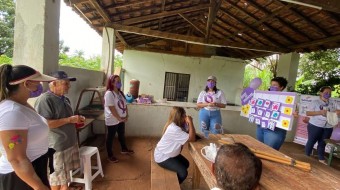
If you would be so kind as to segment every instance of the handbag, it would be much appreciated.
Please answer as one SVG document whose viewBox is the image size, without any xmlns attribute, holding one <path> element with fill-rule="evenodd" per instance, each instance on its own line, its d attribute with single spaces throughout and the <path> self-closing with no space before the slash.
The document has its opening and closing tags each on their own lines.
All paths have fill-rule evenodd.
<svg viewBox="0 0 340 190">
<path fill-rule="evenodd" d="M 331 126 L 335 126 L 338 125 L 338 114 L 337 116 L 336 112 L 333 112 L 327 111 L 327 123 L 331 125 Z"/>
</svg>

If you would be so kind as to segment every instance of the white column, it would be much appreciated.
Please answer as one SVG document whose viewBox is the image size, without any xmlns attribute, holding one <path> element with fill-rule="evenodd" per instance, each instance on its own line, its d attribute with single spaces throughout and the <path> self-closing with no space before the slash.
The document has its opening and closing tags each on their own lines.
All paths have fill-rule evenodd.
<svg viewBox="0 0 340 190">
<path fill-rule="evenodd" d="M 115 33 L 114 29 L 110 28 L 103 28 L 102 41 L 102 59 L 101 68 L 107 75 L 108 76 L 114 73 L 114 62 L 115 44 L 116 40 Z"/>
<path fill-rule="evenodd" d="M 60 0 L 16 0 L 16 12 L 15 25 L 13 62 L 17 65 L 21 64 L 30 66 L 43 73 L 48 74 L 58 69 L 59 51 L 59 28 L 60 6 Z"/>
<path fill-rule="evenodd" d="M 277 69 L 277 76 L 281 76 L 286 78 L 288 80 L 288 84 L 287 89 L 294 90 L 295 88 L 296 79 L 297 75 L 298 68 L 300 55 L 297 53 L 290 53 L 286 54 L 281 54 L 279 57 L 279 61 Z"/>
</svg>

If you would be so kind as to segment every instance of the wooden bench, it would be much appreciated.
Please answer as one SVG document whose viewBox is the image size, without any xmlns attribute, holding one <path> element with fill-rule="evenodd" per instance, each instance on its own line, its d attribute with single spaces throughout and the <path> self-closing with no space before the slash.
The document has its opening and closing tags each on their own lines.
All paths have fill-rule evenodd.
<svg viewBox="0 0 340 190">
<path fill-rule="evenodd" d="M 180 186 L 178 181 L 177 174 L 174 172 L 163 168 L 158 165 L 154 160 L 153 151 L 151 151 L 151 190 L 180 190 Z"/>
</svg>

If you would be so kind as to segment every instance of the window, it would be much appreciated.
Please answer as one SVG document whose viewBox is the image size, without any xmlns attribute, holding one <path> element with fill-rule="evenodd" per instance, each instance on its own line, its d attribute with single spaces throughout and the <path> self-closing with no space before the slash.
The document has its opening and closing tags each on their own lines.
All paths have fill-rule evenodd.
<svg viewBox="0 0 340 190">
<path fill-rule="evenodd" d="M 165 74 L 165 80 L 164 89 L 163 98 L 167 98 L 167 100 L 174 101 L 179 101 L 186 102 L 187 100 L 189 88 L 190 78 L 190 74 L 184 74 L 167 72 Z"/>
</svg>

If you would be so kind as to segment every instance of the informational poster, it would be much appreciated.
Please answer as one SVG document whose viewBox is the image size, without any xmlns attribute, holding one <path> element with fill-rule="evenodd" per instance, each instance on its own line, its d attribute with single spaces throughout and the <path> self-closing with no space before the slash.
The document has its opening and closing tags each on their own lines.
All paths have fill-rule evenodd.
<svg viewBox="0 0 340 190">
<path fill-rule="evenodd" d="M 249 118 L 249 122 L 254 123 L 268 129 L 273 130 L 277 127 L 283 129 L 290 131 L 293 125 L 293 118 L 294 120 L 293 114 L 295 111 L 295 104 L 297 101 L 297 94 L 293 92 L 264 91 L 260 91 L 256 90 L 251 100 L 249 100 L 248 104 L 243 105 L 241 109 L 241 116 Z"/>
<path fill-rule="evenodd" d="M 308 122 L 308 118 L 306 115 L 306 111 L 308 106 L 311 102 L 320 98 L 319 96 L 305 95 L 301 95 L 300 97 L 300 101 L 298 105 L 299 109 L 299 115 L 297 125 L 296 133 L 293 142 L 298 143 L 296 144 L 306 145 L 308 137 L 307 126 Z M 340 98 L 331 98 L 333 99 L 338 102 L 337 103 L 339 106 L 340 104 Z M 338 127 L 340 127 L 340 123 L 339 121 Z M 317 144 L 316 142 L 316 145 L 313 147 L 316 148 Z M 334 129 L 333 132 L 335 131 Z"/>
</svg>

